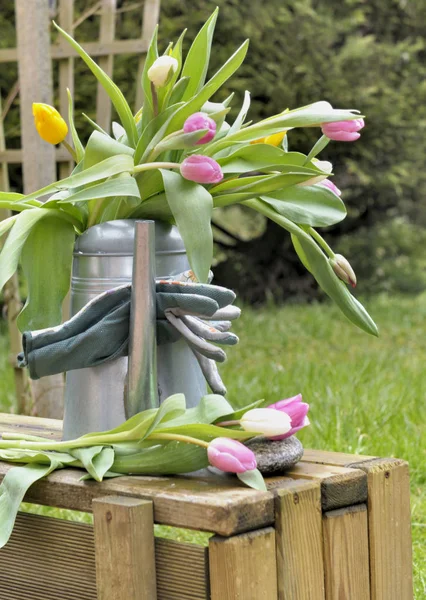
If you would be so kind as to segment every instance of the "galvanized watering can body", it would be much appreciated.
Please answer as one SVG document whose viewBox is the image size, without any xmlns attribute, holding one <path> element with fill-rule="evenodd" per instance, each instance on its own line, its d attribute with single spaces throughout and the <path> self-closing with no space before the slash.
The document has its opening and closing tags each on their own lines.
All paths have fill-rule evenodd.
<svg viewBox="0 0 426 600">
<path fill-rule="evenodd" d="M 77 312 L 98 294 L 123 284 L 131 283 L 132 278 L 135 220 L 117 220 L 95 226 L 86 231 L 78 240 L 75 247 L 71 287 L 71 316 Z M 110 429 L 122 423 L 127 417 L 125 411 L 125 390 L 128 362 L 128 358 L 120 358 L 103 365 L 68 372 L 66 378 L 64 425 L 64 439 L 70 439 L 91 431 L 100 431 Z M 180 392 L 185 394 L 188 406 L 195 406 L 206 392 L 206 383 L 197 361 L 185 341 L 181 340 L 172 344 L 165 344 L 157 348 L 157 371 L 159 398 L 160 402 L 172 394 Z M 161 223 L 155 223 L 155 249 L 156 277 L 167 278 L 189 269 L 189 265 L 182 240 L 176 227 Z"/>
</svg>

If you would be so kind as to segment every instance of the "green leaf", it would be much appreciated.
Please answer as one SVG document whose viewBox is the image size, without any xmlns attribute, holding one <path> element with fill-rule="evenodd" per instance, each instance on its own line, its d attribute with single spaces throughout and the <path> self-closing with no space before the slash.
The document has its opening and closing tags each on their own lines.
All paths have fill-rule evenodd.
<svg viewBox="0 0 426 600">
<path fill-rule="evenodd" d="M 209 465 L 206 449 L 196 445 L 173 441 L 167 442 L 159 442 L 152 446 L 138 451 L 134 453 L 120 456 L 116 454 L 112 469 L 115 472 L 125 474 L 141 474 L 164 475 L 184 473 L 198 470 L 204 468 Z"/>
<path fill-rule="evenodd" d="M 280 170 L 280 166 L 293 167 L 293 171 L 302 172 L 306 169 L 314 176 L 323 173 L 313 162 L 306 162 L 306 155 L 295 152 L 285 152 L 283 149 L 266 144 L 244 145 L 227 156 L 215 159 L 220 165 L 224 173 L 244 173 L 252 171 L 257 171 L 266 169 L 271 170 Z"/>
<path fill-rule="evenodd" d="M 224 416 L 233 412 L 233 408 L 226 399 L 222 396 L 214 394 L 203 396 L 197 406 L 186 410 L 184 414 L 161 424 L 161 426 L 155 429 L 159 431 L 165 427 L 173 427 L 193 423 L 201 423 L 210 424 Z"/>
<path fill-rule="evenodd" d="M 210 424 L 195 424 L 189 424 L 173 427 L 166 427 L 161 429 L 161 434 L 166 433 L 189 436 L 198 439 L 210 442 L 212 440 L 218 437 L 227 437 L 238 440 L 246 440 L 262 434 L 259 432 L 250 432 L 239 430 L 220 427 Z"/>
<path fill-rule="evenodd" d="M 9 192 L 0 192 L 0 201 L 5 201 L 12 202 L 21 200 L 25 197 L 24 194 Z"/>
<path fill-rule="evenodd" d="M 105 448 L 102 446 L 93 446 L 85 448 L 79 448 L 71 450 L 71 455 L 77 458 L 83 465 L 92 478 L 99 482 L 102 481 L 105 474 L 111 467 L 114 461 L 114 450 L 111 448 Z"/>
<path fill-rule="evenodd" d="M 307 157 L 307 161 L 311 160 L 315 157 L 327 146 L 330 141 L 330 140 L 327 136 L 323 135 L 322 135 L 315 144 L 312 148 Z"/>
<path fill-rule="evenodd" d="M 4 547 L 10 538 L 20 505 L 23 500 L 26 493 L 33 483 L 46 476 L 55 469 L 60 467 L 61 463 L 53 461 L 48 465 L 33 464 L 11 468 L 6 474 L 0 486 L 0 548 Z"/>
<path fill-rule="evenodd" d="M 68 105 L 68 117 L 70 129 L 78 164 L 84 157 L 84 147 L 81 142 L 75 127 L 73 113 L 74 112 L 73 105 L 73 101 L 70 90 L 67 87 Z"/>
<path fill-rule="evenodd" d="M 170 94 L 169 101 L 169 105 L 172 106 L 176 104 L 181 102 L 184 94 L 189 84 L 190 79 L 189 77 L 186 77 L 179 79 L 173 87 Z"/>
<path fill-rule="evenodd" d="M 96 131 L 108 137 L 110 137 L 108 133 L 100 126 L 94 121 L 85 113 L 83 111 L 82 115 L 90 124 Z"/>
<path fill-rule="evenodd" d="M 315 185 L 311 186 L 291 186 L 267 195 L 260 195 L 261 199 L 273 207 L 279 213 L 295 223 L 309 225 L 315 227 L 324 227 L 332 225 L 342 221 L 346 215 L 346 209 L 341 199 L 327 188 L 321 185 Z"/>
<path fill-rule="evenodd" d="M 312 238 L 296 224 L 279 214 L 271 207 L 259 200 L 251 200 L 244 203 L 266 216 L 283 227 L 297 238 L 304 257 L 303 263 L 309 265 L 309 269 L 324 292 L 331 298 L 350 321 L 361 329 L 373 335 L 378 336 L 377 327 L 361 303 L 351 295 L 347 287 L 335 274 L 327 258 Z"/>
<path fill-rule="evenodd" d="M 195 112 L 199 111 L 203 105 L 233 74 L 237 70 L 244 60 L 248 47 L 248 40 L 246 40 L 228 60 L 201 89 L 196 95 L 177 111 L 175 115 L 171 118 L 165 133 L 167 135 L 181 128 L 188 117 Z"/>
<path fill-rule="evenodd" d="M 12 228 L 16 221 L 18 217 L 18 215 L 14 215 L 0 221 L 0 237 L 2 236 L 6 233 Z"/>
<path fill-rule="evenodd" d="M 257 490 L 263 491 L 267 491 L 267 488 L 265 482 L 261 473 L 258 469 L 255 469 L 240 473 L 237 474 L 238 479 L 243 482 L 247 486 Z"/>
<path fill-rule="evenodd" d="M 124 96 L 119 88 L 111 79 L 71 36 L 69 35 L 54 22 L 54 25 L 81 57 L 104 88 L 112 102 L 119 116 L 126 133 L 131 146 L 135 147 L 137 139 L 137 131 L 132 112 Z"/>
<path fill-rule="evenodd" d="M 158 24 L 154 30 L 146 56 L 141 80 L 141 84 L 143 91 L 144 102 L 141 120 L 142 132 L 154 116 L 153 102 L 151 86 L 151 82 L 148 77 L 148 71 L 158 57 L 157 39 L 158 33 Z"/>
<path fill-rule="evenodd" d="M 250 92 L 246 90 L 244 96 L 242 107 L 238 115 L 233 124 L 228 131 L 228 135 L 232 135 L 235 132 L 240 130 L 243 124 L 247 114 L 250 107 Z"/>
<path fill-rule="evenodd" d="M 161 170 L 168 203 L 180 233 L 183 239 L 191 268 L 199 282 L 207 282 L 209 272 L 213 257 L 213 238 L 211 226 L 211 220 L 213 204 L 211 195 L 203 186 L 185 179 L 179 174 L 166 170 Z"/>
<path fill-rule="evenodd" d="M 204 84 L 209 64 L 213 36 L 218 14 L 218 7 L 215 10 L 200 30 L 190 48 L 187 55 L 182 72 L 182 77 L 190 77 L 189 84 L 183 96 L 183 100 L 187 100 L 199 92 Z"/>
<path fill-rule="evenodd" d="M 232 412 L 222 415 L 219 420 L 228 421 L 237 421 L 241 419 L 241 418 L 246 412 L 255 408 L 264 408 L 268 406 L 271 402 L 267 400 L 262 399 L 254 402 L 242 408 Z"/>
<path fill-rule="evenodd" d="M 103 182 L 70 194 L 70 195 L 60 201 L 60 204 L 74 202 L 80 202 L 103 198 L 108 198 L 117 196 L 141 198 L 138 187 L 134 177 L 127 173 L 123 173 L 123 174 Z"/>
<path fill-rule="evenodd" d="M 134 156 L 135 150 L 115 140 L 107 135 L 94 131 L 91 135 L 87 143 L 83 165 L 84 171 L 108 158 L 119 155 L 125 155 Z"/>
<path fill-rule="evenodd" d="M 62 303 L 69 289 L 71 276 L 72 256 L 75 239 L 75 234 L 73 225 L 59 217 L 51 216 L 40 221 L 33 226 L 22 250 L 21 261 L 23 274 L 27 283 L 28 294 L 25 305 L 17 319 L 18 328 L 22 331 L 35 330 L 58 325 L 62 320 Z"/>
<path fill-rule="evenodd" d="M 305 253 L 301 244 L 300 243 L 299 239 L 293 234 L 291 234 L 291 238 L 295 251 L 303 265 L 307 270 L 309 272 L 312 274 L 312 271 Z"/>
<path fill-rule="evenodd" d="M 150 121 L 143 131 L 136 148 L 134 157 L 134 161 L 136 165 L 140 163 L 143 156 L 150 153 L 157 143 L 159 143 L 163 137 L 166 126 L 166 122 L 168 122 L 172 115 L 176 113 L 177 111 L 183 104 L 170 106 L 156 117 Z"/>
<path fill-rule="evenodd" d="M 70 188 L 74 188 L 89 184 L 118 174 L 124 172 L 130 172 L 134 169 L 133 157 L 123 154 L 110 157 L 84 170 L 59 181 L 51 184 L 26 196 L 25 201 L 32 199 L 57 190 L 66 190 Z"/>
</svg>

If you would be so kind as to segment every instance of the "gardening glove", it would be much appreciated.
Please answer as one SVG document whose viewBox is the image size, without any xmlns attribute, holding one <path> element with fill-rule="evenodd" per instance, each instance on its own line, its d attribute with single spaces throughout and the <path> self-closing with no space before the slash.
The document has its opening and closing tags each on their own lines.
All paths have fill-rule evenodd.
<svg viewBox="0 0 426 600">
<path fill-rule="evenodd" d="M 105 292 L 92 300 L 67 322 L 59 326 L 23 334 L 23 351 L 18 357 L 19 366 L 29 366 L 30 376 L 34 379 L 60 372 L 95 366 L 128 354 L 131 286 L 125 285 Z M 239 316 L 241 310 L 231 305 L 236 295 L 228 289 L 208 284 L 194 283 L 187 272 L 171 280 L 156 280 L 157 337 L 159 345 L 176 341 L 183 336 L 194 353 L 210 386 L 214 393 L 227 393 L 218 374 L 215 361 L 222 362 L 226 359 L 225 352 L 210 342 L 233 346 L 239 339 L 228 331 L 231 325 L 230 321 Z"/>
</svg>

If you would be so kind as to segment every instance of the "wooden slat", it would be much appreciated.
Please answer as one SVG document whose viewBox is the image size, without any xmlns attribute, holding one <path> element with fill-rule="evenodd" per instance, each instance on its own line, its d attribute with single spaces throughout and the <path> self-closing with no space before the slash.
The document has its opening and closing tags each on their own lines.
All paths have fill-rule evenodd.
<svg viewBox="0 0 426 600">
<path fill-rule="evenodd" d="M 142 42 L 145 46 L 148 49 L 151 38 L 159 19 L 160 7 L 160 0 L 145 0 L 144 4 L 142 25 L 141 38 Z M 144 53 L 139 57 L 137 76 L 136 80 L 138 84 L 136 87 L 135 108 L 136 113 L 141 107 L 143 103 L 143 90 L 140 84 L 143 72 L 146 57 Z"/>
<path fill-rule="evenodd" d="M 23 158 L 23 152 L 19 149 L 14 150 L 6 150 L 3 152 L 0 151 L 0 162 L 11 164 L 17 164 L 22 162 Z M 55 148 L 54 157 L 56 162 L 66 161 L 69 157 L 68 152 L 62 147 L 58 147 L 60 148 Z"/>
<path fill-rule="evenodd" d="M 275 520 L 278 578 L 278 600 L 324 600 L 324 572 L 322 534 L 321 491 L 319 482 L 296 481 L 277 491 L 275 502 Z"/>
<path fill-rule="evenodd" d="M 210 596 L 208 554 L 208 548 L 194 544 L 176 542 L 172 540 L 156 538 L 155 543 L 157 579 L 157 600 L 208 600 Z"/>
<path fill-rule="evenodd" d="M 365 473 L 360 470 L 351 468 L 335 466 L 307 463 L 302 461 L 285 472 L 285 476 L 294 479 L 303 479 L 320 482 L 321 486 L 321 495 L 322 509 L 325 511 L 352 505 L 358 503 L 367 501 L 367 479 Z M 268 478 L 268 483 L 279 482 L 280 476 Z"/>
<path fill-rule="evenodd" d="M 97 600 L 152 600 L 156 598 L 156 584 L 153 513 L 152 502 L 134 498 L 119 497 L 97 498 L 93 503 L 95 541 Z"/>
<path fill-rule="evenodd" d="M 67 87 L 73 96 L 74 92 L 74 57 L 59 60 L 59 111 L 68 124 L 68 104 Z M 73 34 L 74 0 L 59 0 L 59 25 L 72 36 Z M 73 160 L 68 160 L 60 164 L 59 176 L 61 180 L 71 174 L 74 164 Z M 58 43 L 62 46 L 68 45 L 65 39 L 60 34 L 58 38 Z M 68 143 L 72 144 L 70 132 L 67 137 Z"/>
<path fill-rule="evenodd" d="M 363 504 L 325 513 L 323 520 L 324 557 L 326 600 L 369 600 L 370 596 L 368 533 L 367 506 Z"/>
<path fill-rule="evenodd" d="M 147 45 L 142 39 L 133 39 L 129 40 L 117 40 L 108 43 L 92 42 L 87 42 L 82 45 L 87 52 L 91 57 L 108 56 L 106 55 L 137 54 L 147 51 Z M 70 46 L 60 46 L 55 44 L 51 46 L 50 54 L 52 59 L 62 59 L 79 56 L 77 52 Z M 18 58 L 18 53 L 16 48 L 0 49 L 0 63 L 17 62 Z"/>
<path fill-rule="evenodd" d="M 376 459 L 369 462 L 356 463 L 354 466 L 365 471 L 368 479 L 368 512 L 371 594 L 372 600 L 412 600 L 413 596 L 411 524 L 410 511 L 409 470 L 406 461 L 395 459 Z"/>
<path fill-rule="evenodd" d="M 350 464 L 358 463 L 371 460 L 375 458 L 375 456 L 361 455 L 328 451 L 311 449 L 305 449 L 302 460 L 306 462 L 318 464 L 335 466 L 346 467 Z"/>
<path fill-rule="evenodd" d="M 11 538 L 5 547 L 0 550 L 0 600 L 7 600 L 82 600 L 96 600 L 95 563 L 92 525 L 60 520 L 36 515 L 20 513 L 17 518 Z"/>
<path fill-rule="evenodd" d="M 99 42 L 103 44 L 113 42 L 115 35 L 115 22 L 116 0 L 102 0 L 100 24 L 100 33 Z M 101 84 L 99 82 L 97 85 L 96 110 L 96 121 L 105 131 L 109 132 L 111 128 L 111 102 L 108 95 Z M 99 57 L 99 65 L 109 77 L 113 77 L 113 54 Z"/>
<path fill-rule="evenodd" d="M 273 528 L 268 528 L 228 538 L 221 538 L 217 536 L 210 539 L 209 552 L 211 600 L 275 600 L 277 596 L 277 582 L 275 536 L 275 532 Z"/>
</svg>

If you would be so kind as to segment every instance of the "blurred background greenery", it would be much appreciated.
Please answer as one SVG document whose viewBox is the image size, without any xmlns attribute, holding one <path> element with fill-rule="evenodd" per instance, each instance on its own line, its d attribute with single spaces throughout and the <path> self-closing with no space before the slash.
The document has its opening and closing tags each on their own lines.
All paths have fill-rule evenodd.
<svg viewBox="0 0 426 600">
<path fill-rule="evenodd" d="M 354 144 L 332 142 L 320 156 L 334 163 L 335 181 L 348 208 L 348 216 L 344 222 L 324 232 L 334 249 L 349 258 L 358 276 L 360 293 L 393 292 L 416 293 L 426 289 L 426 134 L 426 3 L 421 0 L 251 0 L 162 0 L 160 19 L 160 41 L 164 47 L 187 27 L 186 47 L 217 4 L 220 8 L 211 62 L 211 72 L 224 62 L 242 40 L 249 37 L 251 41 L 247 58 L 238 75 L 227 83 L 222 92 L 223 98 L 235 90 L 234 111 L 238 110 L 245 88 L 252 92 L 252 104 L 249 118 L 256 119 L 322 99 L 328 100 L 333 106 L 359 108 L 367 118 L 361 139 Z M 316 298 L 319 290 L 295 256 L 288 235 L 274 223 L 267 223 L 248 209 L 236 207 L 215 213 L 217 249 L 216 281 L 234 287 L 246 302 L 259 303 L 271 296 L 277 301 L 291 297 Z M 84 111 L 94 118 L 95 81 L 81 61 L 76 61 L 76 112 Z M 139 37 L 142 10 L 124 10 L 135 4 L 134 0 L 118 0 L 117 39 Z M 136 86 L 137 56 L 122 56 L 115 59 L 114 77 L 133 105 Z M 15 46 L 14 0 L 2 0 L 0 13 L 1 47 Z M 19 101 L 17 97 L 4 121 L 8 148 L 19 147 Z M 307 153 L 318 135 L 318 130 L 294 130 L 288 135 L 290 147 Z M 82 42 L 98 38 L 99 18 L 94 14 L 78 26 L 75 35 Z M 16 64 L 0 69 L 0 89 L 3 100 L 18 77 Z M 11 168 L 12 186 L 21 189 L 20 167 Z M 86 0 L 76 0 L 76 18 L 89 8 Z M 87 135 L 90 131 L 86 121 L 77 117 L 77 127 Z"/>
</svg>

